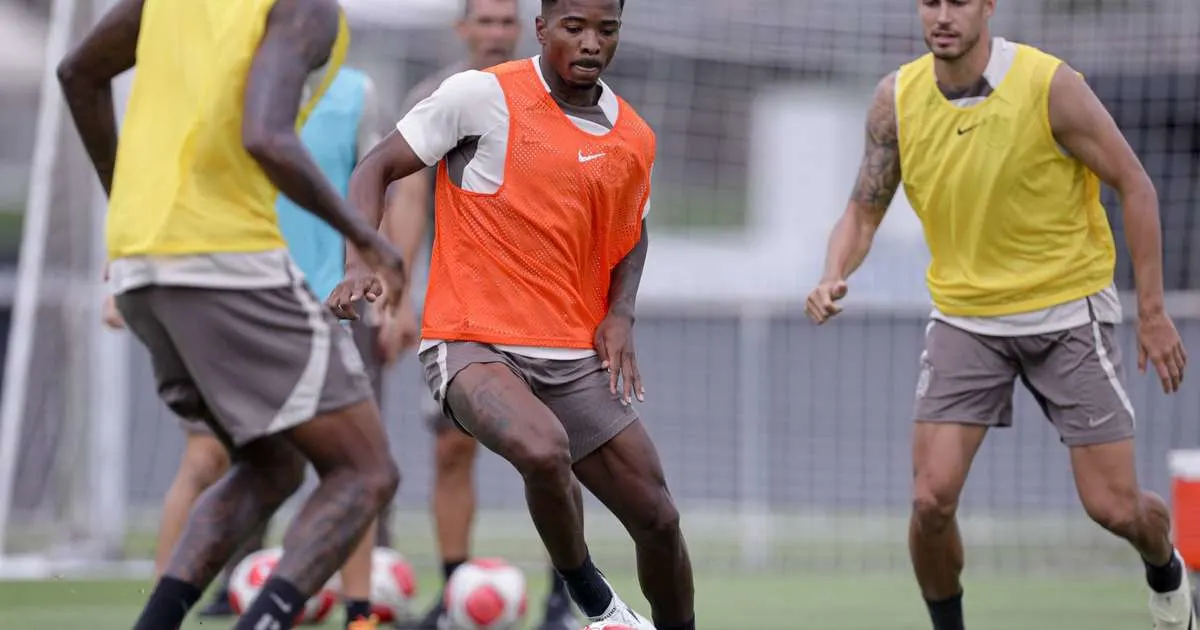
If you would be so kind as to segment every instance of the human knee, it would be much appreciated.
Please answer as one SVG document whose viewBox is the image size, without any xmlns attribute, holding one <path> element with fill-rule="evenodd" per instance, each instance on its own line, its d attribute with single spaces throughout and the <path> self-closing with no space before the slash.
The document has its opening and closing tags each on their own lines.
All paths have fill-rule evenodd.
<svg viewBox="0 0 1200 630">
<path fill-rule="evenodd" d="M 202 491 L 218 481 L 230 469 L 230 459 L 227 450 L 217 439 L 208 436 L 196 435 L 188 438 L 185 448 L 185 453 L 179 473 L 180 480 L 198 490 Z"/>
<path fill-rule="evenodd" d="M 435 452 L 437 471 L 439 475 L 468 474 L 471 470 L 475 459 L 477 446 L 473 438 L 454 428 L 441 431 L 436 437 Z"/>
<path fill-rule="evenodd" d="M 389 457 L 384 461 L 372 466 L 364 472 L 363 479 L 368 493 L 380 507 L 387 505 L 394 497 L 400 483 L 401 477 L 399 469 L 394 460 Z"/>
<path fill-rule="evenodd" d="M 1085 503 L 1085 509 L 1091 519 L 1105 529 L 1117 535 L 1129 538 L 1136 533 L 1144 511 L 1141 494 L 1137 492 L 1110 493 L 1103 497 L 1090 500 Z"/>
<path fill-rule="evenodd" d="M 542 433 L 525 440 L 511 455 L 510 460 L 527 482 L 538 483 L 569 484 L 571 477 L 571 458 L 567 434 L 560 427 L 559 430 Z"/>
<path fill-rule="evenodd" d="M 664 491 L 658 498 L 647 503 L 647 509 L 635 517 L 631 527 L 633 538 L 640 544 L 666 547 L 670 546 L 672 541 L 681 537 L 680 520 L 680 514 L 672 499 Z"/>
<path fill-rule="evenodd" d="M 913 505 L 913 516 L 924 532 L 937 532 L 943 530 L 953 521 L 958 505 L 958 494 L 946 486 L 932 483 L 922 483 L 918 482 L 914 488 Z"/>
</svg>

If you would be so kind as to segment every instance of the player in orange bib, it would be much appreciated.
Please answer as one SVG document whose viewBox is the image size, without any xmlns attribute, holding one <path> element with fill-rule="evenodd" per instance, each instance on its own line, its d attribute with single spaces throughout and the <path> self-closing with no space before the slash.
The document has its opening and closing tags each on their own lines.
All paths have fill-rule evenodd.
<svg viewBox="0 0 1200 630">
<path fill-rule="evenodd" d="M 694 588 L 689 557 L 656 449 L 631 404 L 644 394 L 633 350 L 634 305 L 648 245 L 644 228 L 655 150 L 655 134 L 636 112 L 599 79 L 617 49 L 623 4 L 617 0 L 545 0 L 535 26 L 542 55 L 448 77 L 432 96 L 417 104 L 361 163 L 350 181 L 350 200 L 378 225 L 388 184 L 437 164 L 435 234 L 423 320 L 421 357 L 434 398 L 459 427 L 514 465 L 524 478 L 530 514 L 556 568 L 588 621 L 613 621 L 641 630 L 694 630 Z M 642 588 L 651 606 L 653 624 L 623 603 L 592 562 L 583 535 L 582 505 L 576 478 L 612 510 L 634 538 Z M 327 302 L 338 316 L 354 318 L 353 302 L 374 283 L 370 273 L 352 259 L 345 280 Z"/>
</svg>

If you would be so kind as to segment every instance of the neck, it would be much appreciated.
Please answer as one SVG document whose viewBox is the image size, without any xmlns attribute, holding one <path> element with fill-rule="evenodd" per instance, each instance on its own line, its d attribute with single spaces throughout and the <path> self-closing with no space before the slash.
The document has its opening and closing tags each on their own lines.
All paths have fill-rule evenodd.
<svg viewBox="0 0 1200 630">
<path fill-rule="evenodd" d="M 574 106 L 585 107 L 595 106 L 598 102 L 601 92 L 599 84 L 587 87 L 572 86 L 562 79 L 550 65 L 544 54 L 539 59 L 539 64 L 542 74 L 550 88 L 551 95 L 560 101 Z"/>
<path fill-rule="evenodd" d="M 992 49 L 992 41 L 990 36 L 985 33 L 980 36 L 980 42 L 965 55 L 953 60 L 935 59 L 934 70 L 938 84 L 948 89 L 965 89 L 974 85 L 982 78 L 990 60 Z"/>
</svg>

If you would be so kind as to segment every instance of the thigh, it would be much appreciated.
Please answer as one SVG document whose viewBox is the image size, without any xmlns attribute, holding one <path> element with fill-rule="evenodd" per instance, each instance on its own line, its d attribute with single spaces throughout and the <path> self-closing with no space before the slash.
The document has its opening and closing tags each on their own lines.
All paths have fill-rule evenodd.
<svg viewBox="0 0 1200 630">
<path fill-rule="evenodd" d="M 455 356 L 457 344 L 448 344 L 443 347 L 448 382 L 442 395 L 444 409 L 455 422 L 487 448 L 514 463 L 530 459 L 525 456 L 546 455 L 542 452 L 534 453 L 533 449 L 567 448 L 567 437 L 556 415 L 535 396 L 530 386 L 501 354 L 485 346 L 474 348 L 458 347 L 464 351 L 469 351 L 480 360 L 463 364 L 464 355 Z M 486 350 L 494 354 L 491 359 L 485 359 Z"/>
<path fill-rule="evenodd" d="M 431 396 L 422 407 L 427 412 L 430 426 L 435 432 L 441 429 L 455 427 L 470 434 L 470 430 L 456 417 L 448 401 L 448 393 L 452 383 L 462 371 L 474 365 L 487 365 L 498 364 L 503 366 L 524 382 L 524 377 L 505 355 L 489 345 L 463 341 L 438 342 L 438 344 L 420 353 L 419 358 L 422 364 L 426 382 Z"/>
<path fill-rule="evenodd" d="M 226 290 L 179 287 L 161 288 L 157 312 L 171 334 L 184 364 L 207 403 L 217 426 L 228 433 L 235 447 L 294 428 L 316 416 L 342 409 L 371 398 L 371 390 L 362 362 L 347 331 L 328 314 L 305 285 L 299 283 L 292 286 L 261 290 Z"/>
<path fill-rule="evenodd" d="M 1083 446 L 1115 442 L 1132 438 L 1135 432 L 1135 413 L 1124 386 L 1124 373 L 1121 354 L 1112 324 L 1094 323 L 1064 331 L 1022 338 L 1019 343 L 1026 383 L 1059 433 L 1063 442 L 1070 446 Z"/>
<path fill-rule="evenodd" d="M 1012 420 L 1012 399 L 1018 367 L 1007 346 L 1008 339 L 982 336 L 939 321 L 932 321 L 927 329 L 925 348 L 921 356 L 914 412 L 916 419 L 923 422 L 963 424 L 991 427 L 1011 426 Z"/>
<path fill-rule="evenodd" d="M 573 462 L 578 462 L 611 440 L 636 421 L 638 417 L 632 405 L 623 404 L 619 394 L 611 393 L 609 376 L 598 357 L 574 360 L 554 360 L 513 357 L 514 361 L 531 383 L 535 394 L 559 419 L 567 433 Z"/>
<path fill-rule="evenodd" d="M 118 295 L 115 299 L 115 303 L 128 327 L 149 352 L 158 395 L 178 420 L 186 435 L 215 436 L 227 447 L 231 446 L 228 434 L 210 425 L 214 424 L 210 408 L 188 369 L 170 330 L 161 319 L 157 308 L 159 287 L 148 286 Z"/>
</svg>

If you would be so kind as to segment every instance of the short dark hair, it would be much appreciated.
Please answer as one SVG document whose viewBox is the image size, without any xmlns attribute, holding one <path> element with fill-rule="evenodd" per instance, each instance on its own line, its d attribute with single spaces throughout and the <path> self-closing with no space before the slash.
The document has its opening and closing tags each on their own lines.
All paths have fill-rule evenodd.
<svg viewBox="0 0 1200 630">
<path fill-rule="evenodd" d="M 545 13 L 550 9 L 554 7 L 558 2 L 558 0 L 542 0 L 542 12 Z M 619 5 L 620 10 L 624 11 L 623 10 L 625 4 L 625 0 L 620 0 Z M 469 5 L 470 0 L 467 0 Z"/>
</svg>

